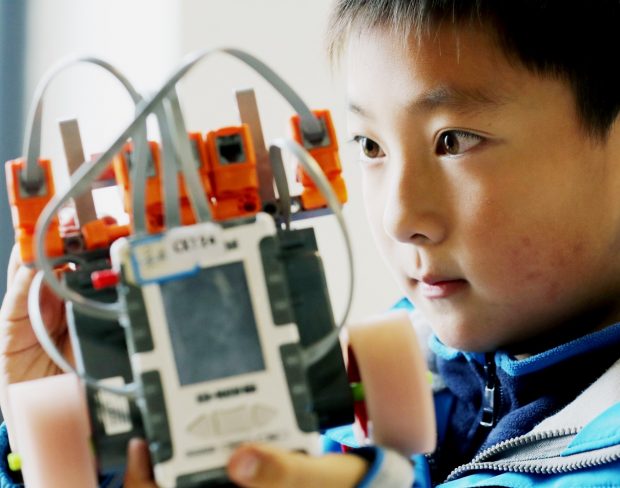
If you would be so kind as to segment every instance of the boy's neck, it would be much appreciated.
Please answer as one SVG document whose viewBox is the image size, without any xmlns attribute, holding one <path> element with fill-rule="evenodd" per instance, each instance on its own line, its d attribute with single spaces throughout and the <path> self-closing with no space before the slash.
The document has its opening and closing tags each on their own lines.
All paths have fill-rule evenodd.
<svg viewBox="0 0 620 488">
<path fill-rule="evenodd" d="M 537 336 L 513 344 L 504 350 L 517 359 L 525 359 L 589 334 L 600 331 L 620 321 L 620 307 L 616 300 L 603 306 L 589 308 L 581 313 L 559 322 L 553 327 L 548 328 L 546 332 Z"/>
</svg>

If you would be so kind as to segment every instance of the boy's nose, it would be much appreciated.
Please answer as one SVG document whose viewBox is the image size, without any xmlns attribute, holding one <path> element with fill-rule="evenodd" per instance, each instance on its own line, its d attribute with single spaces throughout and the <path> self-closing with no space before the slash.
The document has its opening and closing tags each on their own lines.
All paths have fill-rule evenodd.
<svg viewBox="0 0 620 488">
<path fill-rule="evenodd" d="M 388 185 L 383 217 L 383 225 L 386 233 L 392 238 L 401 242 L 408 242 L 423 245 L 431 245 L 440 243 L 446 238 L 447 228 L 441 205 L 440 182 L 431 174 L 421 169 L 415 172 L 410 165 L 404 165 L 391 176 Z"/>
</svg>

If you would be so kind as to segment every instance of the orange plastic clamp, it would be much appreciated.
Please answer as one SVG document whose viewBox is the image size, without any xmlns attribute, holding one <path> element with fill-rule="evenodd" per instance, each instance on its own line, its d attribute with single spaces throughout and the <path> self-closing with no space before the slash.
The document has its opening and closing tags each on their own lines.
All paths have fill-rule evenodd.
<svg viewBox="0 0 620 488">
<path fill-rule="evenodd" d="M 256 164 L 256 158 L 249 128 L 246 124 L 240 126 L 228 127 L 209 132 L 206 139 L 206 146 L 208 159 L 210 166 L 210 178 L 213 191 L 213 198 L 214 202 L 213 211 L 215 220 L 225 220 L 254 214 L 261 210 L 261 204 L 258 189 L 258 178 Z"/>
<path fill-rule="evenodd" d="M 112 163 L 97 177 L 96 181 L 100 183 L 111 184 L 115 179 L 115 175 Z M 95 160 L 97 156 L 91 156 L 91 160 Z"/>
<path fill-rule="evenodd" d="M 147 181 L 145 187 L 145 203 L 147 215 L 147 232 L 152 233 L 161 232 L 164 228 L 163 203 L 161 184 L 161 154 L 159 145 L 153 141 L 149 141 L 152 165 L 147 172 Z M 114 158 L 113 165 L 116 180 L 123 190 L 124 208 L 127 213 L 132 214 L 131 199 L 132 187 L 130 177 L 129 161 L 133 150 L 133 143 L 129 142 L 121 153 Z M 196 164 L 204 191 L 207 195 L 209 203 L 213 204 L 212 199 L 211 171 L 204 139 L 201 134 L 196 132 L 188 134 L 194 153 L 197 157 Z M 179 172 L 179 195 L 182 225 L 189 225 L 196 222 L 195 214 L 191 205 L 183 175 Z"/>
<path fill-rule="evenodd" d="M 149 141 L 151 164 L 147 170 L 147 178 L 145 186 L 145 205 L 147 217 L 147 232 L 152 233 L 162 232 L 163 228 L 163 211 L 161 183 L 160 149 L 158 144 L 153 141 Z M 128 142 L 119 155 L 114 158 L 113 165 L 116 180 L 123 190 L 124 209 L 131 216 L 132 212 L 131 200 L 132 184 L 130 178 L 130 160 L 133 149 L 133 142 Z"/>
<path fill-rule="evenodd" d="M 326 131 L 324 139 L 319 144 L 314 144 L 304 138 L 301 129 L 300 118 L 297 114 L 291 118 L 291 125 L 294 139 L 306 148 L 322 169 L 341 203 L 345 203 L 348 198 L 346 185 L 341 175 L 342 168 L 339 156 L 338 142 L 330 112 L 326 110 L 316 110 L 312 113 L 319 119 Z M 301 198 L 304 209 L 314 209 L 326 206 L 326 200 L 301 165 L 297 165 L 296 178 L 304 187 Z"/>
<path fill-rule="evenodd" d="M 29 264 L 34 262 L 34 248 L 33 243 L 36 223 L 45 206 L 54 195 L 55 190 L 50 160 L 42 159 L 38 161 L 39 166 L 43 169 L 45 182 L 40 192 L 34 195 L 29 194 L 25 191 L 20 183 L 20 175 L 26 165 L 23 159 L 15 159 L 7 162 L 5 166 L 9 200 L 12 210 L 13 225 L 15 230 L 15 238 L 20 250 L 20 254 L 22 262 Z M 46 255 L 53 258 L 64 254 L 63 242 L 60 236 L 57 217 L 55 217 L 49 227 L 45 241 Z"/>
<path fill-rule="evenodd" d="M 85 248 L 89 250 L 108 247 L 116 240 L 119 238 L 128 236 L 130 232 L 129 226 L 125 225 L 116 225 L 115 223 L 111 223 L 105 219 L 97 219 L 82 226 L 81 230 L 84 241 Z"/>
</svg>

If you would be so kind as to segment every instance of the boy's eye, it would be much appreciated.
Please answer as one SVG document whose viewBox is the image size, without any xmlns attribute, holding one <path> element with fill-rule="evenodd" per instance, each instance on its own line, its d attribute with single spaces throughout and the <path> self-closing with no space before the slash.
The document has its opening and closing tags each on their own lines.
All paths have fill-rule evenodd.
<svg viewBox="0 0 620 488">
<path fill-rule="evenodd" d="M 361 151 L 364 157 L 368 159 L 375 159 L 380 158 L 385 156 L 384 152 L 381 148 L 378 143 L 367 137 L 363 136 L 354 136 L 354 141 L 358 143 Z"/>
<path fill-rule="evenodd" d="M 436 149 L 436 153 L 439 155 L 444 155 L 455 156 L 467 152 L 484 140 L 481 136 L 468 132 L 457 130 L 450 130 L 440 134 Z"/>
</svg>

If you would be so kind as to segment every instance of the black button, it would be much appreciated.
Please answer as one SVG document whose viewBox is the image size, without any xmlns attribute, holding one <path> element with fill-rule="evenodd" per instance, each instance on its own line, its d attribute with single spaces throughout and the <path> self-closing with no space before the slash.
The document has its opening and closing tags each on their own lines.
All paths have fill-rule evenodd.
<svg viewBox="0 0 620 488">
<path fill-rule="evenodd" d="M 199 402 L 206 402 L 211 400 L 212 399 L 212 395 L 207 393 L 203 394 L 198 395 L 197 400 Z"/>
</svg>

